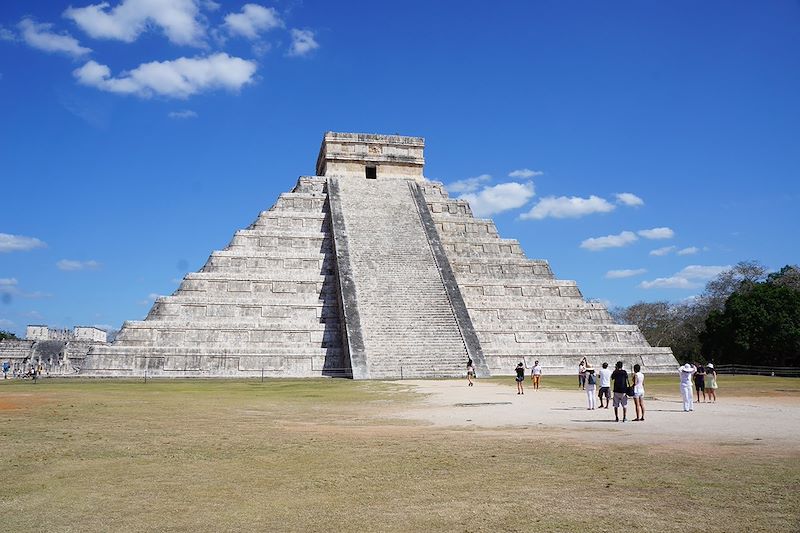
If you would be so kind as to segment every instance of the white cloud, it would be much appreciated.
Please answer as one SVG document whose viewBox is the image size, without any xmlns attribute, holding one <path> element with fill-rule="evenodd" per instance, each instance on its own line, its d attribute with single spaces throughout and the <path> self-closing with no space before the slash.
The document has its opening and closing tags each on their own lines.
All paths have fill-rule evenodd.
<svg viewBox="0 0 800 533">
<path fill-rule="evenodd" d="M 72 20 L 85 32 L 93 38 L 118 40 L 130 43 L 135 41 L 140 34 L 152 27 L 159 27 L 171 42 L 180 45 L 204 46 L 205 28 L 198 2 L 194 0 L 124 0 L 112 8 L 108 1 L 77 8 L 70 7 L 64 12 L 64 16 Z"/>
<path fill-rule="evenodd" d="M 310 30 L 291 29 L 290 32 L 292 40 L 288 54 L 290 56 L 303 56 L 320 47 L 314 38 L 314 32 Z"/>
<path fill-rule="evenodd" d="M 155 95 L 177 98 L 186 98 L 194 94 L 210 90 L 221 88 L 233 91 L 239 90 L 242 86 L 253 81 L 253 76 L 257 68 L 256 63 L 223 53 L 218 53 L 207 57 L 181 58 L 170 61 L 145 63 L 131 71 L 121 73 L 119 77 L 112 77 L 108 66 L 92 61 L 77 69 L 73 73 L 80 83 L 106 91 L 121 94 L 131 94 L 145 98 Z"/>
<path fill-rule="evenodd" d="M 617 202 L 623 204 L 627 206 L 636 207 L 644 205 L 644 201 L 639 197 L 631 193 L 624 192 L 616 194 Z"/>
<path fill-rule="evenodd" d="M 12 328 L 16 326 L 16 324 L 12 321 L 8 319 L 3 318 L 1 319 L 0 320 L 0 327 L 5 328 Z"/>
<path fill-rule="evenodd" d="M 16 296 L 29 299 L 38 299 L 52 296 L 51 294 L 38 291 L 28 293 L 21 290 L 18 285 L 18 280 L 15 278 L 0 278 L 0 292 L 4 297 L 4 299 L 10 296 Z"/>
<path fill-rule="evenodd" d="M 509 210 L 521 207 L 531 198 L 535 195 L 534 185 L 530 183 L 507 182 L 488 187 L 484 187 L 480 192 L 465 194 L 459 198 L 468 201 L 475 216 L 480 217 L 489 216 Z"/>
<path fill-rule="evenodd" d="M 636 234 L 630 231 L 623 231 L 616 235 L 611 235 L 594 238 L 589 238 L 583 241 L 580 245 L 580 247 L 592 251 L 598 251 L 609 248 L 623 247 L 632 243 L 638 240 Z"/>
<path fill-rule="evenodd" d="M 24 18 L 18 24 L 23 40 L 30 46 L 37 49 L 49 52 L 63 53 L 75 57 L 79 57 L 90 53 L 92 49 L 81 46 L 75 38 L 66 33 L 55 33 L 51 31 L 53 24 L 45 23 L 37 23 L 28 18 Z"/>
<path fill-rule="evenodd" d="M 13 287 L 17 285 L 19 281 L 15 278 L 0 278 L 0 288 L 5 287 Z"/>
<path fill-rule="evenodd" d="M 190 110 L 182 110 L 178 111 L 173 111 L 168 113 L 168 118 L 179 119 L 184 119 L 197 118 L 198 114 L 194 111 Z"/>
<path fill-rule="evenodd" d="M 674 237 L 674 231 L 667 227 L 657 227 L 638 231 L 638 234 L 643 237 L 649 239 L 669 239 Z"/>
<path fill-rule="evenodd" d="M 100 263 L 94 260 L 83 261 L 77 260 L 62 259 L 57 262 L 56 265 L 59 270 L 66 271 L 95 270 L 101 267 Z"/>
<path fill-rule="evenodd" d="M 0 252 L 21 251 L 26 251 L 38 248 L 46 247 L 46 243 L 36 238 L 10 234 L 0 233 Z"/>
<path fill-rule="evenodd" d="M 724 266 L 713 266 L 689 265 L 672 276 L 663 278 L 658 278 L 651 281 L 643 281 L 638 286 L 645 289 L 658 288 L 694 289 L 700 287 L 707 281 L 717 276 L 722 272 L 731 269 L 730 265 Z"/>
<path fill-rule="evenodd" d="M 12 42 L 17 41 L 17 37 L 14 32 L 0 25 L 0 41 L 8 41 Z"/>
<path fill-rule="evenodd" d="M 667 247 L 663 247 L 652 250 L 649 253 L 649 255 L 656 256 L 664 256 L 670 253 L 676 249 L 678 247 L 674 246 L 665 246 Z"/>
<path fill-rule="evenodd" d="M 526 168 L 518 169 L 513 171 L 508 174 L 509 177 L 516 178 L 527 179 L 545 174 L 541 171 L 536 171 Z"/>
<path fill-rule="evenodd" d="M 688 255 L 692 255 L 697 253 L 700 251 L 699 248 L 693 246 L 691 247 L 684 248 L 682 249 L 677 251 L 677 255 L 683 256 Z"/>
<path fill-rule="evenodd" d="M 162 295 L 155 293 L 149 293 L 146 299 L 138 301 L 140 305 L 152 305 L 153 302 L 157 299 L 161 297 L 162 297 Z"/>
<path fill-rule="evenodd" d="M 267 8 L 257 4 L 245 4 L 242 8 L 241 13 L 230 13 L 224 17 L 225 22 L 224 25 L 229 34 L 241 36 L 254 40 L 259 37 L 259 33 L 283 26 L 283 22 L 274 8 Z"/>
<path fill-rule="evenodd" d="M 606 200 L 596 196 L 592 195 L 588 198 L 574 197 L 555 197 L 551 196 L 543 198 L 527 213 L 521 215 L 520 219 L 533 219 L 540 220 L 548 217 L 557 218 L 577 218 L 594 213 L 603 213 L 613 211 L 616 207 Z"/>
<path fill-rule="evenodd" d="M 491 180 L 492 176 L 488 174 L 484 174 L 477 176 L 455 181 L 447 185 L 446 188 L 450 193 L 471 193 L 477 191 L 483 184 L 488 182 Z"/>
<path fill-rule="evenodd" d="M 631 277 L 639 275 L 648 271 L 643 268 L 638 269 L 631 269 L 611 270 L 606 273 L 605 276 L 606 279 L 618 279 Z"/>
</svg>

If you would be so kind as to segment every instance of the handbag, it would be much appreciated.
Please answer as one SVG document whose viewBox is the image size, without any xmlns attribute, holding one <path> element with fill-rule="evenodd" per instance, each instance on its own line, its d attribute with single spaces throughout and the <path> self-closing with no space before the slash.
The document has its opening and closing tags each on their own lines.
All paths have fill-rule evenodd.
<svg viewBox="0 0 800 533">
<path fill-rule="evenodd" d="M 630 385 L 630 381 L 626 381 L 627 383 L 626 395 L 629 397 L 634 397 L 634 386 Z"/>
</svg>

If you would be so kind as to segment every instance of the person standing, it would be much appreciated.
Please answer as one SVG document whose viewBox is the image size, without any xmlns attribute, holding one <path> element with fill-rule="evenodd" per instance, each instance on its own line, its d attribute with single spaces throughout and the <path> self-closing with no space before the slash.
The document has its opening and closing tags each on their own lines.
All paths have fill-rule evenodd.
<svg viewBox="0 0 800 533">
<path fill-rule="evenodd" d="M 587 410 L 594 410 L 596 407 L 596 400 L 595 396 L 596 388 L 596 378 L 594 369 L 591 365 L 587 364 L 586 371 L 586 382 L 585 389 L 588 403 Z"/>
<path fill-rule="evenodd" d="M 639 364 L 635 364 L 633 368 L 634 374 L 634 393 L 633 398 L 636 411 L 636 417 L 633 421 L 644 421 L 645 410 L 643 401 L 644 393 L 644 375 L 641 371 L 641 367 Z"/>
<path fill-rule="evenodd" d="M 623 417 L 622 422 L 627 422 L 627 400 L 628 378 L 628 374 L 623 368 L 623 361 L 618 361 L 615 366 L 616 366 L 615 370 L 612 372 L 611 379 L 613 383 L 613 403 L 615 416 L 615 420 L 619 423 L 618 408 L 621 406 L 623 410 Z"/>
<path fill-rule="evenodd" d="M 533 367 L 531 371 L 531 376 L 532 384 L 535 391 L 539 389 L 540 380 L 542 373 L 542 368 L 540 365 L 538 360 L 536 360 Z"/>
<path fill-rule="evenodd" d="M 602 366 L 598 373 L 599 381 L 599 390 L 600 408 L 609 409 L 610 399 L 611 378 L 612 372 L 608 367 L 608 363 L 603 361 Z M 605 396 L 605 407 L 603 404 L 603 399 Z"/>
<path fill-rule="evenodd" d="M 578 387 L 584 390 L 585 384 L 586 368 L 587 362 L 586 357 L 584 357 L 579 361 L 578 374 Z"/>
<path fill-rule="evenodd" d="M 716 391 L 718 387 L 717 382 L 717 374 L 714 368 L 713 363 L 708 363 L 706 370 L 706 388 L 708 392 L 709 399 L 715 403 L 716 401 Z"/>
<path fill-rule="evenodd" d="M 700 394 L 702 391 L 703 398 L 703 402 L 707 401 L 706 400 L 705 383 L 705 378 L 706 374 L 705 370 L 703 366 L 697 366 L 697 371 L 694 375 L 693 379 L 698 404 L 700 401 Z"/>
<path fill-rule="evenodd" d="M 524 373 L 525 369 L 523 363 L 519 362 L 515 370 L 516 374 L 517 394 L 524 394 L 523 384 L 525 377 Z"/>
<path fill-rule="evenodd" d="M 5 362 L 4 360 L 2 367 L 4 380 L 8 379 L 8 375 L 10 368 L 10 362 L 6 360 Z"/>
<path fill-rule="evenodd" d="M 683 401 L 683 408 L 684 412 L 693 411 L 692 377 L 697 370 L 695 366 L 687 362 L 683 366 L 679 367 L 680 381 L 680 389 Z"/>
<path fill-rule="evenodd" d="M 468 386 L 474 386 L 473 379 L 475 376 L 475 369 L 473 361 L 470 357 L 467 363 L 467 372 Z"/>
</svg>

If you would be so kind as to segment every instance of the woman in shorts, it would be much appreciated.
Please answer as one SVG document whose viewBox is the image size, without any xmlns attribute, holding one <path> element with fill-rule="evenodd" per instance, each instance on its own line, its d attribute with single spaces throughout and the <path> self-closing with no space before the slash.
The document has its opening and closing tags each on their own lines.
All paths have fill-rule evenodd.
<svg viewBox="0 0 800 533">
<path fill-rule="evenodd" d="M 473 386 L 473 379 L 475 376 L 475 369 L 474 364 L 471 358 L 470 357 L 467 363 L 467 372 L 468 386 Z"/>
<path fill-rule="evenodd" d="M 534 390 L 538 390 L 539 388 L 540 379 L 542 374 L 542 368 L 537 360 L 535 362 L 531 372 L 531 379 Z"/>
<path fill-rule="evenodd" d="M 697 371 L 693 376 L 696 395 L 697 395 L 697 402 L 700 403 L 700 394 L 702 391 L 703 398 L 703 402 L 707 401 L 706 400 L 705 383 L 706 372 L 703 366 L 697 364 Z"/>
<path fill-rule="evenodd" d="M 517 386 L 517 394 L 524 394 L 523 384 L 525 377 L 524 372 L 525 370 L 524 365 L 521 361 L 517 366 L 515 370 L 516 374 L 516 378 L 515 378 Z"/>
<path fill-rule="evenodd" d="M 709 363 L 706 367 L 705 376 L 705 387 L 708 393 L 709 399 L 714 402 L 716 401 L 716 391 L 718 387 L 717 382 L 717 375 L 713 364 Z"/>
<path fill-rule="evenodd" d="M 639 364 L 635 364 L 633 368 L 634 372 L 634 394 L 633 396 L 636 413 L 636 418 L 632 421 L 644 421 L 645 411 L 643 400 L 644 392 L 644 375 L 641 371 L 641 367 Z"/>
</svg>

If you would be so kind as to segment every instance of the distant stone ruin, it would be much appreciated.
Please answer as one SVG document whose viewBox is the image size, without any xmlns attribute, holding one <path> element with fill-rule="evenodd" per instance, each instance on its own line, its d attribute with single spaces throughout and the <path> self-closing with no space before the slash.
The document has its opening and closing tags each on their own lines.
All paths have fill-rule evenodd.
<svg viewBox="0 0 800 533">
<path fill-rule="evenodd" d="M 500 238 L 492 220 L 474 218 L 467 202 L 450 198 L 441 183 L 424 178 L 423 138 L 327 132 L 317 159 L 317 176 L 300 177 L 292 191 L 283 194 L 247 228 L 237 231 L 227 248 L 213 252 L 201 270 L 187 275 L 173 295 L 158 298 L 144 321 L 127 321 L 113 344 L 93 346 L 80 371 L 87 376 L 237 377 L 262 376 L 275 377 L 343 376 L 361 379 L 463 376 L 468 357 L 475 362 L 479 375 L 510 374 L 520 360 L 531 366 L 537 358 L 549 374 L 573 373 L 582 355 L 594 363 L 621 360 L 641 364 L 646 371 L 673 370 L 677 364 L 669 348 L 651 348 L 637 327 L 615 324 L 604 305 L 585 301 L 574 281 L 556 280 L 547 261 L 527 258 L 516 240 Z"/>
<path fill-rule="evenodd" d="M 25 339 L 3 339 L 0 343 L 0 364 L 6 361 L 10 362 L 11 373 L 25 372 L 32 366 L 42 365 L 48 374 L 68 375 L 75 374 L 82 365 L 84 359 L 92 346 L 107 343 L 107 331 L 93 326 L 76 326 L 72 329 L 54 329 L 44 325 L 27 325 Z"/>
</svg>

